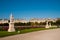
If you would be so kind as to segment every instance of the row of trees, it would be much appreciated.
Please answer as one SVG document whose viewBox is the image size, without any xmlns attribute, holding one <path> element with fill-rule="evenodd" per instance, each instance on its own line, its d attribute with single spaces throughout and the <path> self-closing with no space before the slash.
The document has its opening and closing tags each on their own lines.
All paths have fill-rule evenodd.
<svg viewBox="0 0 60 40">
<path fill-rule="evenodd" d="M 44 27 L 46 24 L 46 22 L 39 22 L 41 23 L 35 22 L 36 23 L 31 22 L 25 23 L 19 23 L 21 22 L 13 24 L 16 26 L 31 26 L 29 27 L 18 27 L 14 28 L 17 30 L 21 30 L 26 28 L 29 29 L 27 28 L 32 28 Z M 0 30 L 6 30 L 7 32 L 9 24 L 7 23 L 3 23 L 5 24 L 0 24 Z M 50 25 L 57 25 L 58 28 L 60 25 L 60 19 L 55 22 L 50 21 L 48 22 L 52 24 Z M 38 26 L 39 27 L 37 27 L 37 26 Z"/>
<path fill-rule="evenodd" d="M 28 26 L 39 25 L 43 25 L 41 24 L 45 25 L 45 22 L 37 23 L 39 22 L 32 23 L 34 22 L 29 22 L 27 23 L 15 23 L 15 26 Z"/>
<path fill-rule="evenodd" d="M 22 23 L 18 22 L 20 23 L 14 23 L 15 26 L 28 26 L 39 25 L 46 25 L 46 22 L 39 22 L 41 23 L 35 22 L 36 23 L 30 22 L 26 23 Z M 50 25 L 60 25 L 60 19 L 59 19 L 55 22 L 50 21 L 48 22 L 52 24 Z M 3 23 L 5 24 L 0 24 L 0 26 L 9 26 L 9 24 L 7 23 Z"/>
</svg>

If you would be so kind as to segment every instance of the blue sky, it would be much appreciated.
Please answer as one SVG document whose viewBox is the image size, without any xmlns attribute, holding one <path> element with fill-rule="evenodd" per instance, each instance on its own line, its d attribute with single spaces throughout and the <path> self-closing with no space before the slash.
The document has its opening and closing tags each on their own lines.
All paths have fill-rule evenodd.
<svg viewBox="0 0 60 40">
<path fill-rule="evenodd" d="M 28 19 L 33 18 L 56 18 L 60 17 L 60 0 L 0 0 L 0 18 L 9 18 L 9 16 L 11 13 L 12 11 L 12 15 L 13 13 L 14 18 L 23 18 L 24 20 L 24 18 Z"/>
</svg>

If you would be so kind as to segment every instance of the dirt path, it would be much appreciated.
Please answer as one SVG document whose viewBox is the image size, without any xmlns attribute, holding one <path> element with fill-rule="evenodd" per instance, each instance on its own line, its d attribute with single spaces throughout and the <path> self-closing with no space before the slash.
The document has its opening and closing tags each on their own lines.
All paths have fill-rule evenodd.
<svg viewBox="0 0 60 40">
<path fill-rule="evenodd" d="M 52 30 L 47 30 L 41 31 L 31 32 L 29 33 L 16 35 L 7 37 L 1 38 L 0 39 L 1 40 L 60 40 L 60 29 L 50 29 Z"/>
</svg>

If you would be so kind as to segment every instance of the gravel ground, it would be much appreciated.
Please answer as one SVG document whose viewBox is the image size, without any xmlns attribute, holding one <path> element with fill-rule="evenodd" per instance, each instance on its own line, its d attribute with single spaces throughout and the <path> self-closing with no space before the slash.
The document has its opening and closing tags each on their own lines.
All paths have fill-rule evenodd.
<svg viewBox="0 0 60 40">
<path fill-rule="evenodd" d="M 60 40 L 60 28 L 56 29 L 53 29 L 40 31 L 32 32 L 23 34 L 19 34 L 17 35 L 11 36 L 0 38 L 0 40 Z"/>
</svg>

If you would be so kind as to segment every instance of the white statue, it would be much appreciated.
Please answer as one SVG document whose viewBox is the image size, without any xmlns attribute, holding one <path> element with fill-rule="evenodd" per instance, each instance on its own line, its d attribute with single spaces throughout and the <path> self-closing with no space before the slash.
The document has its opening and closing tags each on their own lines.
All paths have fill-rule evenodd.
<svg viewBox="0 0 60 40">
<path fill-rule="evenodd" d="M 51 23 L 49 23 L 49 27 L 51 27 Z"/>
<path fill-rule="evenodd" d="M 10 18 L 9 27 L 8 32 L 15 32 L 14 23 L 14 19 L 11 13 Z"/>
<path fill-rule="evenodd" d="M 49 28 L 48 21 L 46 21 L 46 25 L 45 28 Z"/>
</svg>

